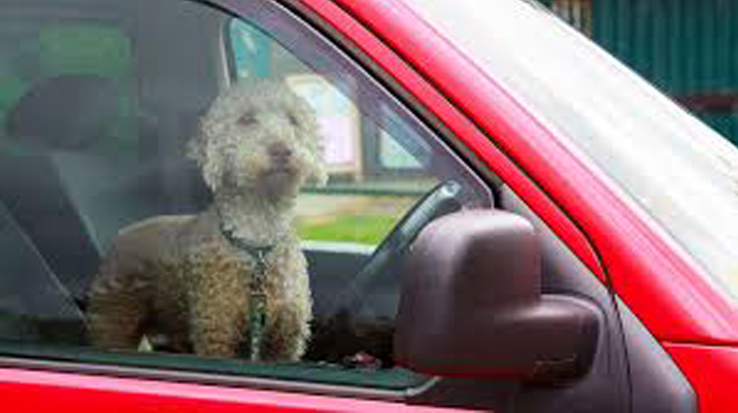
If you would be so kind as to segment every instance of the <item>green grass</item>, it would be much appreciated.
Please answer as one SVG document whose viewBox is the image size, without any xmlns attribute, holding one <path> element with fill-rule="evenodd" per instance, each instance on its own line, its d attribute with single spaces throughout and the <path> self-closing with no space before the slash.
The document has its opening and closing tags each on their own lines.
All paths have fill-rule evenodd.
<svg viewBox="0 0 738 413">
<path fill-rule="evenodd" d="M 314 223 L 308 222 L 298 223 L 298 232 L 302 239 L 318 241 L 345 242 L 351 242 L 372 245 L 376 245 L 380 243 L 395 225 L 397 218 L 389 216 L 363 215 L 345 215 L 337 217 L 333 221 Z"/>
</svg>

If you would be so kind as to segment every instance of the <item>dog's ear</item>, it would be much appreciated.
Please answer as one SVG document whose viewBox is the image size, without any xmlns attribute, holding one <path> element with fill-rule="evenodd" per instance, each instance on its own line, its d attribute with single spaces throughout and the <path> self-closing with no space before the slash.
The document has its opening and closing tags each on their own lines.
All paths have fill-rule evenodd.
<svg viewBox="0 0 738 413">
<path fill-rule="evenodd" d="M 307 178 L 307 181 L 313 185 L 321 187 L 327 184 L 329 177 L 325 161 L 325 138 L 318 129 L 315 117 L 313 116 L 311 120 L 311 124 L 309 129 L 309 133 L 312 137 L 310 140 L 311 151 L 313 156 L 312 157 Z"/>
<path fill-rule="evenodd" d="M 304 98 L 289 90 L 295 99 L 290 115 L 297 121 L 301 133 L 306 135 L 307 145 L 312 155 L 306 178 L 307 183 L 322 187 L 326 185 L 329 178 L 324 159 L 325 155 L 325 138 L 320 130 L 316 111 Z"/>
<path fill-rule="evenodd" d="M 190 139 L 187 146 L 187 156 L 197 162 L 204 180 L 211 191 L 216 192 L 222 182 L 223 172 L 223 168 L 222 155 L 214 143 L 215 141 L 212 137 L 214 132 L 208 123 L 202 118 L 198 125 L 198 132 L 196 136 Z"/>
</svg>

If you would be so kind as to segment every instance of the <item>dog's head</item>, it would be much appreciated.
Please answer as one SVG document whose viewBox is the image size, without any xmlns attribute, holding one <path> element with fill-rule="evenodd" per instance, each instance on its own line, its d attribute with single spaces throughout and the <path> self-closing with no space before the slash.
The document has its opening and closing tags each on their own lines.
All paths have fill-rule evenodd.
<svg viewBox="0 0 738 413">
<path fill-rule="evenodd" d="M 277 194 L 293 194 L 303 183 L 311 181 L 319 185 L 324 184 L 327 178 L 323 162 L 323 139 L 318 133 L 316 116 L 312 108 L 283 82 L 261 79 L 245 79 L 234 85 L 219 96 L 201 120 L 198 134 L 189 144 L 189 155 L 198 162 L 206 183 L 214 193 L 225 187 Z"/>
</svg>

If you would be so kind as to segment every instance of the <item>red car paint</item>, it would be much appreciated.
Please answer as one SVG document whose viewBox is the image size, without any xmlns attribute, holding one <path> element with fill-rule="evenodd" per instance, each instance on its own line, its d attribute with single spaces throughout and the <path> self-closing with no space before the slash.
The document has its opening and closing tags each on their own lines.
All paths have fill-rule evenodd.
<svg viewBox="0 0 738 413">
<path fill-rule="evenodd" d="M 538 122 L 495 81 L 493 73 L 482 72 L 469 57 L 456 50 L 449 41 L 427 41 L 442 35 L 415 16 L 411 10 L 400 4 L 389 5 L 379 0 L 356 2 L 340 0 L 340 4 L 347 12 L 355 16 L 441 92 L 457 108 L 469 116 L 494 140 L 495 144 L 529 175 L 583 231 L 617 293 L 673 356 L 695 388 L 702 411 L 734 411 L 728 399 L 717 395 L 729 394 L 738 382 L 738 351 L 725 351 L 725 346 L 738 345 L 738 309 L 725 294 L 708 283 L 702 269 L 603 173 L 569 147 L 565 138 L 558 137 Z M 588 265 L 592 264 L 581 245 L 571 245 L 571 232 L 561 226 L 560 217 L 531 200 L 535 196 L 531 187 L 514 187 L 517 192 Z M 461 134 L 461 138 L 483 158 L 489 159 L 493 146 Z M 508 170 L 510 163 L 490 163 L 491 167 L 505 179 L 517 172 Z M 397 81 L 412 90 L 417 83 L 414 79 L 398 77 Z M 699 351 L 677 351 L 688 344 L 702 345 Z M 373 48 L 366 48 L 366 52 L 376 59 L 381 58 Z M 696 376 L 692 366 L 704 366 L 704 372 Z"/>
<path fill-rule="evenodd" d="M 174 413 L 201 412 L 241 412 L 248 411 L 271 412 L 346 412 L 365 413 L 391 410 L 400 413 L 439 413 L 460 410 L 408 405 L 376 401 L 294 394 L 258 390 L 236 389 L 212 386 L 102 377 L 94 377 L 72 374 L 30 371 L 14 369 L 0 369 L 0 397 L 3 401 L 3 411 L 24 412 L 54 412 L 58 413 L 109 412 L 170 412 Z"/>
<path fill-rule="evenodd" d="M 538 121 L 495 81 L 494 73 L 485 73 L 447 39 L 401 4 L 377 0 L 327 2 L 323 0 L 301 0 L 303 4 L 372 59 L 454 133 L 493 170 L 540 216 L 590 269 L 612 287 L 669 352 L 694 387 L 703 411 L 732 411 L 731 396 L 738 378 L 738 331 L 738 309 L 726 296 L 708 283 L 699 266 L 642 210 L 625 196 L 609 178 L 568 144 L 566 137 L 557 136 Z M 0 369 L 0 393 L 8 410 L 39 411 L 226 411 L 380 411 L 398 408 L 402 411 L 445 411 L 397 403 L 283 393 L 120 378 L 100 378 L 72 374 Z"/>
<path fill-rule="evenodd" d="M 721 346 L 697 344 L 675 343 L 664 343 L 664 347 L 673 357 L 693 386 L 697 389 L 701 410 L 707 412 L 730 412 L 736 409 L 735 396 L 738 389 L 738 384 L 735 379 L 738 368 L 738 348 L 727 346 Z"/>
</svg>

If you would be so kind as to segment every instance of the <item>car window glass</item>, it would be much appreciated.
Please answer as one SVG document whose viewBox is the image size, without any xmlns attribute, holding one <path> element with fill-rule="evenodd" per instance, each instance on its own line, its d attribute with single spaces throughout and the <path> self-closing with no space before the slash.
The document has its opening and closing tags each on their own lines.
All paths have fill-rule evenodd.
<svg viewBox="0 0 738 413">
<path fill-rule="evenodd" d="M 0 45 L 32 44 L 0 51 L 0 74 L 16 84 L 0 96 L 0 121 L 4 123 L 2 166 L 5 177 L 23 175 L 24 182 L 4 178 L 0 184 L 0 243 L 9 246 L 0 267 L 5 269 L 2 285 L 15 286 L 0 296 L 0 350 L 5 354 L 121 366 L 139 366 L 395 389 L 414 386 L 426 379 L 393 365 L 392 338 L 403 253 L 417 231 L 437 216 L 455 209 L 489 207 L 491 195 L 450 149 L 396 100 L 333 47 L 285 11 L 260 1 L 244 2 L 238 16 L 196 1 L 163 0 L 130 3 L 75 1 L 72 12 L 59 13 L 53 2 L 14 3 L 0 11 L 14 16 L 12 30 L 0 24 Z M 52 62 L 27 66 L 16 63 L 16 54 L 27 60 Z M 165 31 L 158 16 L 168 15 Z"/>
<path fill-rule="evenodd" d="M 76 76 L 103 77 L 116 84 L 118 97 L 116 118 L 111 120 L 106 131 L 111 137 L 95 143 L 95 149 L 104 153 L 118 153 L 122 150 L 135 151 L 135 124 L 130 118 L 132 110 L 132 96 L 128 88 L 133 80 L 131 41 L 115 22 L 105 23 L 71 20 L 49 24 L 43 17 L 31 18 L 20 21 L 7 16 L 0 28 L 0 84 L 4 85 L 0 91 L 0 124 L 4 133 L 9 127 L 7 117 L 22 97 L 49 79 Z M 6 145 L 5 150 L 13 150 Z"/>
</svg>

